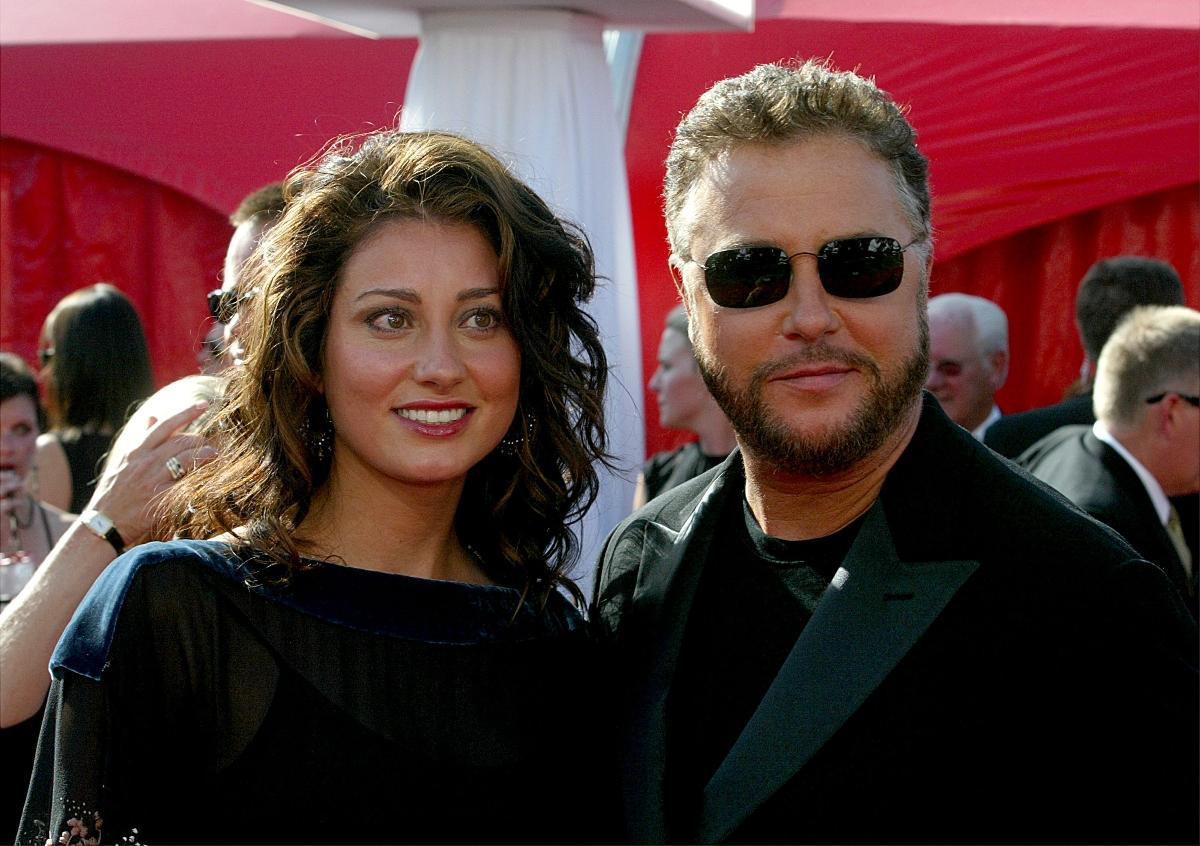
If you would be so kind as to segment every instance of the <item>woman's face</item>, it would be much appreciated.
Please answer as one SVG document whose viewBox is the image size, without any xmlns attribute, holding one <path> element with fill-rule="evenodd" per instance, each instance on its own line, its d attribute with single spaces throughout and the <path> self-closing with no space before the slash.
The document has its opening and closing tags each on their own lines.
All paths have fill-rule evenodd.
<svg viewBox="0 0 1200 846">
<path fill-rule="evenodd" d="M 335 429 L 332 477 L 352 479 L 366 473 L 409 484 L 461 483 L 469 470 L 495 448 L 511 426 L 519 398 L 520 352 L 502 311 L 498 257 L 479 229 L 469 225 L 406 219 L 384 222 L 357 246 L 344 266 L 331 310 L 323 362 L 323 387 Z"/>
<path fill-rule="evenodd" d="M 649 382 L 650 389 L 655 392 L 658 404 L 660 424 L 667 428 L 692 430 L 707 406 L 711 404 L 711 398 L 695 361 L 690 343 L 684 334 L 668 326 L 662 333 L 658 355 L 658 365 Z"/>
<path fill-rule="evenodd" d="M 30 471 L 39 431 L 36 406 L 33 399 L 24 393 L 0 401 L 0 471 L 13 472 L 24 479 Z"/>
</svg>

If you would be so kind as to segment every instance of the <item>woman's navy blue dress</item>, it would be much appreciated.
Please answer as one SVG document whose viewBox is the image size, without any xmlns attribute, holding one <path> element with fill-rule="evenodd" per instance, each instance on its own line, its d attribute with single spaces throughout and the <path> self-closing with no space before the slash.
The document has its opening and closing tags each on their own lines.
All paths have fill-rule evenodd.
<svg viewBox="0 0 1200 846">
<path fill-rule="evenodd" d="M 602 744 L 594 649 L 582 617 L 556 592 L 545 603 L 525 598 L 515 588 L 436 581 L 322 563 L 296 574 L 287 588 L 266 585 L 251 561 L 214 542 L 178 541 L 142 545 L 110 565 L 79 608 L 52 658 L 53 683 L 18 843 L 102 841 L 165 843 L 556 842 L 604 839 L 604 771 L 594 765 Z"/>
</svg>

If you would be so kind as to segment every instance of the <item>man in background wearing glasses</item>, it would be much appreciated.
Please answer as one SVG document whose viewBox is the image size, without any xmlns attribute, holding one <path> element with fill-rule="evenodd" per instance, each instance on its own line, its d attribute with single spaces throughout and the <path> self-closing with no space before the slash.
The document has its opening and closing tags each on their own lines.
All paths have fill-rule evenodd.
<svg viewBox="0 0 1200 846">
<path fill-rule="evenodd" d="M 1195 617 L 1197 613 L 1196 566 L 1182 532 L 1179 515 L 1168 498 L 1200 491 L 1200 312 L 1181 306 L 1140 307 L 1129 314 L 1109 338 L 1097 360 L 1093 394 L 1096 424 L 1063 427 L 1037 442 L 1017 461 L 1093 516 L 1119 532 L 1143 557 L 1160 565 L 1180 592 Z"/>
<path fill-rule="evenodd" d="M 795 68 L 767 65 L 713 86 L 680 123 L 668 159 L 664 197 L 673 275 L 689 317 L 690 335 L 705 381 L 732 422 L 740 445 L 724 464 L 650 502 L 614 530 L 602 557 L 594 609 L 611 640 L 614 689 L 620 692 L 622 800 L 628 839 L 638 842 L 1172 842 L 1197 836 L 1196 626 L 1166 577 L 1114 534 L 993 454 L 945 416 L 934 397 L 921 394 L 928 367 L 927 291 L 932 249 L 927 164 L 900 109 L 869 80 L 811 62 Z"/>
<path fill-rule="evenodd" d="M 230 217 L 234 230 L 226 253 L 221 287 L 208 293 L 207 302 L 213 325 L 204 340 L 205 347 L 216 347 L 211 351 L 218 359 L 221 368 L 241 363 L 242 349 L 238 335 L 238 310 L 240 302 L 251 293 L 240 289 L 241 270 L 265 234 L 280 219 L 285 205 L 281 182 L 275 182 L 257 189 L 245 197 Z"/>
</svg>

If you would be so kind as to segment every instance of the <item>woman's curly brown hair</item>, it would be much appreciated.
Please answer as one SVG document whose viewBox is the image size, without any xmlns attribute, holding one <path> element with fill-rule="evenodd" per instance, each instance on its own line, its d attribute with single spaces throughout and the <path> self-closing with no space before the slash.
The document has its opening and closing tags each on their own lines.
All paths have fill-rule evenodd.
<svg viewBox="0 0 1200 846">
<path fill-rule="evenodd" d="M 560 585 L 582 599 L 566 575 L 580 553 L 571 527 L 594 501 L 599 483 L 593 463 L 608 462 L 603 412 L 608 367 L 595 323 L 582 307 L 595 287 L 593 254 L 583 232 L 557 219 L 545 203 L 492 155 L 466 139 L 446 133 L 388 131 L 336 141 L 317 161 L 294 172 L 286 183 L 287 209 L 244 268 L 241 284 L 250 295 L 241 308 L 246 363 L 233 373 L 224 406 L 206 432 L 220 443 L 221 456 L 175 484 L 164 504 L 164 524 L 180 536 L 207 537 L 237 529 L 239 543 L 268 557 L 286 576 L 304 567 L 294 533 L 329 474 L 329 460 L 311 446 L 311 434 L 324 424 L 325 406 L 319 386 L 328 319 L 339 275 L 352 251 L 383 220 L 418 219 L 475 225 L 498 252 L 504 311 L 521 353 L 520 397 L 516 416 L 506 439 L 520 440 L 512 456 L 496 450 L 470 470 L 455 520 L 460 539 L 483 557 L 497 580 L 539 592 Z"/>
</svg>

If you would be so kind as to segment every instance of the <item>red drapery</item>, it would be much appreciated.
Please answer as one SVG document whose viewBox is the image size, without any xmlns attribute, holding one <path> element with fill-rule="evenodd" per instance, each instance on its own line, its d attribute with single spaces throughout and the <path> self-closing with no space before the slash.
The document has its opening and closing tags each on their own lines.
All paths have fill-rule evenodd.
<svg viewBox="0 0 1200 846">
<path fill-rule="evenodd" d="M 1184 279 L 1186 300 L 1191 307 L 1200 307 L 1200 249 L 1196 235 L 1200 227 L 1200 186 L 1192 184 L 1113 204 L 1021 232 L 934 264 L 931 283 L 931 294 L 958 291 L 978 295 L 997 302 L 1009 316 L 1010 375 L 997 400 L 1003 410 L 1013 412 L 1058 401 L 1066 388 L 1077 377 L 1083 353 L 1074 322 L 1074 301 L 1079 281 L 1096 258 L 1127 254 L 1159 258 L 1171 263 Z"/>
<path fill-rule="evenodd" d="M 41 323 L 57 301 L 78 288 L 101 281 L 113 284 L 131 298 L 145 326 L 156 379 L 161 384 L 197 370 L 195 356 L 208 322 L 204 294 L 220 284 L 219 274 L 231 229 L 228 221 L 215 211 L 169 188 L 94 161 L 9 139 L 0 139 L 0 348 L 17 353 L 33 364 Z"/>
</svg>

